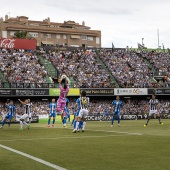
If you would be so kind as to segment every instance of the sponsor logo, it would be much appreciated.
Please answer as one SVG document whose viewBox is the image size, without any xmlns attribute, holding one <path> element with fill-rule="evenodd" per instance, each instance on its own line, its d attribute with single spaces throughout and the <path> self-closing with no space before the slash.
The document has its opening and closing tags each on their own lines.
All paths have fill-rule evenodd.
<svg viewBox="0 0 170 170">
<path fill-rule="evenodd" d="M 163 90 L 159 89 L 155 89 L 155 93 L 158 94 L 162 94 L 163 92 Z"/>
<path fill-rule="evenodd" d="M 123 118 L 121 119 L 125 119 L 126 121 L 126 119 L 133 120 L 137 119 L 137 115 L 124 115 L 122 116 Z"/>
<path fill-rule="evenodd" d="M 138 90 L 140 89 L 134 89 L 133 92 L 135 94 L 139 94 L 143 92 Z"/>
<path fill-rule="evenodd" d="M 145 95 L 149 94 L 147 93 L 147 89 L 143 88 L 127 88 L 129 89 L 125 88 L 120 88 L 122 89 L 115 89 L 115 95 Z"/>
<path fill-rule="evenodd" d="M 80 94 L 80 89 L 78 88 L 70 88 L 68 94 L 68 96 L 79 96 Z M 50 91 L 50 96 L 59 96 L 60 94 L 60 88 L 50 88 L 49 93 Z"/>
<path fill-rule="evenodd" d="M 168 90 L 163 91 L 166 93 L 164 94 L 170 94 L 170 89 Z"/>
<path fill-rule="evenodd" d="M 7 48 L 15 48 L 15 43 L 14 45 L 15 39 L 2 39 L 0 42 L 0 47 Z"/>
<path fill-rule="evenodd" d="M 132 115 L 128 114 L 126 115 L 120 115 L 120 119 L 123 120 L 134 120 L 147 119 L 148 115 L 147 114 L 141 115 L 143 114 L 137 115 L 138 114 Z M 106 117 L 102 116 L 104 115 L 99 115 L 97 116 L 87 116 L 87 121 L 106 121 Z M 170 119 L 170 114 L 160 114 L 162 119 Z M 113 115 L 109 115 L 108 118 L 110 120 L 111 120 Z M 157 117 L 151 117 L 154 119 Z M 117 119 L 117 117 L 114 118 Z"/>
</svg>

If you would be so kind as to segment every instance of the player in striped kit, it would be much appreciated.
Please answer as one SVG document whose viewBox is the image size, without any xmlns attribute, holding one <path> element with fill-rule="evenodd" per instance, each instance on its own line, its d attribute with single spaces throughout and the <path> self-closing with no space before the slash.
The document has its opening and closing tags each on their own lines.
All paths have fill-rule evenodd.
<svg viewBox="0 0 170 170">
<path fill-rule="evenodd" d="M 3 127 L 7 121 L 8 119 L 8 125 L 10 128 L 10 124 L 12 119 L 15 115 L 15 113 L 16 107 L 14 105 L 12 99 L 8 105 L 7 104 L 8 112 L 3 121 L 2 122 L 2 126 L 0 128 L 4 128 Z"/>
<path fill-rule="evenodd" d="M 51 117 L 53 117 L 53 121 L 52 126 L 53 128 L 54 126 L 56 115 L 56 104 L 55 99 L 52 99 L 52 101 L 49 105 L 50 112 L 49 115 L 48 123 L 47 127 L 49 128 L 50 126 Z"/>
<path fill-rule="evenodd" d="M 154 114 L 157 116 L 159 123 L 159 124 L 163 125 L 163 122 L 162 124 L 161 119 L 159 111 L 160 107 L 160 102 L 159 104 L 158 98 L 157 100 L 155 94 L 152 94 L 152 99 L 150 99 L 149 104 L 148 108 L 149 106 L 149 114 L 146 124 L 144 124 L 144 126 L 145 128 L 148 124 L 151 118 Z"/>
<path fill-rule="evenodd" d="M 76 123 L 76 127 L 73 128 L 75 129 L 71 132 L 76 133 L 79 128 L 80 121 L 83 121 L 82 132 L 84 132 L 86 124 L 86 117 L 88 116 L 89 110 L 88 112 L 89 102 L 89 97 L 86 97 L 86 93 L 87 92 L 83 91 L 81 93 L 81 97 L 77 100 L 79 100 L 78 104 L 80 108 L 80 110 L 78 116 L 78 121 Z"/>
<path fill-rule="evenodd" d="M 30 110 L 28 115 L 29 121 L 29 125 L 31 123 L 32 117 L 32 111 L 31 110 L 33 109 L 30 109 L 34 106 L 33 105 L 30 101 L 30 99 L 26 99 L 28 100 L 28 104 L 26 105 L 29 105 Z"/>
<path fill-rule="evenodd" d="M 29 117 L 30 111 L 30 107 L 31 107 L 29 103 L 29 100 L 27 99 L 24 101 L 20 101 L 22 100 L 18 99 L 19 102 L 24 105 L 24 113 L 21 117 L 20 115 L 20 119 L 18 115 L 18 117 L 20 121 L 20 130 L 23 130 L 23 125 L 24 123 L 29 130 L 30 127 L 30 125 L 26 123 L 28 122 L 26 122 L 28 117 Z"/>
</svg>

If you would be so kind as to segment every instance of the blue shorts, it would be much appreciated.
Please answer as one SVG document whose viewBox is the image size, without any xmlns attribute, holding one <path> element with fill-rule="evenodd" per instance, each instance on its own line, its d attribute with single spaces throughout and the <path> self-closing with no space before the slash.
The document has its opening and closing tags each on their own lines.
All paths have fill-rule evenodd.
<svg viewBox="0 0 170 170">
<path fill-rule="evenodd" d="M 108 114 L 104 114 L 105 117 L 108 117 L 110 115 Z"/>
<path fill-rule="evenodd" d="M 49 117 L 56 117 L 56 113 L 51 113 L 50 112 Z"/>
<path fill-rule="evenodd" d="M 114 112 L 113 111 L 113 116 L 116 115 L 120 115 L 120 112 L 118 111 Z"/>
<path fill-rule="evenodd" d="M 12 117 L 12 115 L 8 115 L 4 117 L 6 118 L 4 119 L 12 120 L 13 115 Z"/>
<path fill-rule="evenodd" d="M 66 106 L 64 109 L 65 114 L 66 113 L 68 112 Z"/>
<path fill-rule="evenodd" d="M 67 118 L 70 118 L 70 114 L 67 114 Z"/>
</svg>

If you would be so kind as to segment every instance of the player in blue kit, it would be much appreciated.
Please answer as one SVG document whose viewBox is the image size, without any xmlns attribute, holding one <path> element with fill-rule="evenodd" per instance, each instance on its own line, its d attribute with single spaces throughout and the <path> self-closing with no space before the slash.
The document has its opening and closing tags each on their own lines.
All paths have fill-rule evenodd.
<svg viewBox="0 0 170 170">
<path fill-rule="evenodd" d="M 104 117 L 106 117 L 106 121 L 109 122 L 109 117 L 108 110 L 107 106 L 104 110 Z"/>
<path fill-rule="evenodd" d="M 53 121 L 52 126 L 53 128 L 54 126 L 56 115 L 56 108 L 57 108 L 56 104 L 55 99 L 52 99 L 52 101 L 49 105 L 50 112 L 49 114 L 48 125 L 47 126 L 49 129 L 50 125 L 51 117 L 53 117 Z"/>
<path fill-rule="evenodd" d="M 71 125 L 72 127 L 74 124 L 76 113 L 76 104 L 73 108 L 74 115 Z"/>
<path fill-rule="evenodd" d="M 8 105 L 7 104 L 8 112 L 3 121 L 2 122 L 2 126 L 0 128 L 4 128 L 3 127 L 7 121 L 8 119 L 8 124 L 10 128 L 10 124 L 12 119 L 15 115 L 15 113 L 16 107 L 14 105 L 12 99 Z"/>
<path fill-rule="evenodd" d="M 123 105 L 122 101 L 120 101 L 120 97 L 118 96 L 116 96 L 116 101 L 115 99 L 112 103 L 114 109 L 113 110 L 113 115 L 111 124 L 111 128 L 112 126 L 113 128 L 114 118 L 117 114 L 118 124 L 119 128 L 120 126 L 120 116 L 121 108 Z"/>
<path fill-rule="evenodd" d="M 74 115 L 73 129 L 77 128 L 76 127 L 76 124 L 78 120 L 78 116 L 81 108 L 81 95 L 76 101 L 75 107 L 76 111 Z M 77 130 L 81 128 L 82 124 L 82 121 L 80 121 L 79 126 Z"/>
<path fill-rule="evenodd" d="M 67 121 L 70 122 L 70 110 L 71 109 L 67 108 Z"/>
</svg>

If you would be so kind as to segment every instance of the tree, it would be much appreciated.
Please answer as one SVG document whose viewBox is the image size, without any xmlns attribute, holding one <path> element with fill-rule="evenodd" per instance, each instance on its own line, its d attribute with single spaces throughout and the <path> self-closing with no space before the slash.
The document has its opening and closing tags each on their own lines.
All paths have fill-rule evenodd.
<svg viewBox="0 0 170 170">
<path fill-rule="evenodd" d="M 17 31 L 14 33 L 14 37 L 12 38 L 16 38 L 27 39 L 31 39 L 32 37 L 33 36 L 29 35 L 27 31 Z"/>
</svg>

